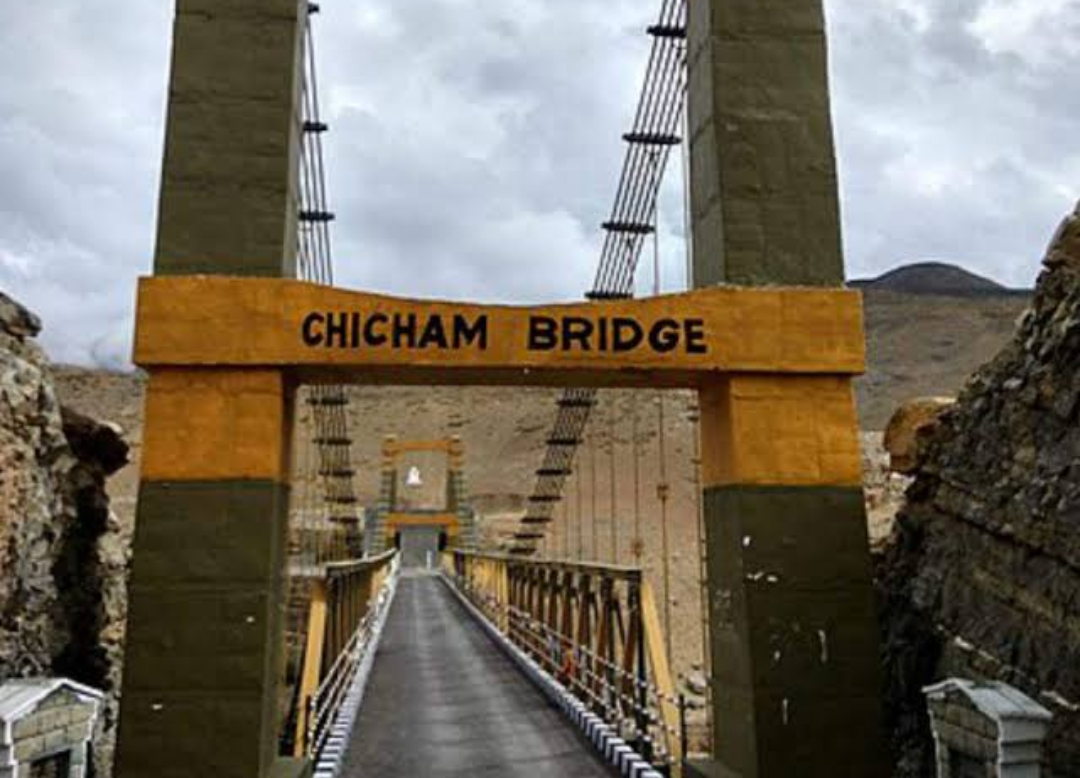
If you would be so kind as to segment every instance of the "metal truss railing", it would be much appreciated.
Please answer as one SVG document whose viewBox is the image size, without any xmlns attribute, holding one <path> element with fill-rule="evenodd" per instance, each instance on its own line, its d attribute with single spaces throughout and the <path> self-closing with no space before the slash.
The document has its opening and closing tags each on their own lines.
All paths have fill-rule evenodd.
<svg viewBox="0 0 1080 778">
<path fill-rule="evenodd" d="M 326 743 L 330 729 L 340 713 L 358 669 L 372 646 L 373 628 L 389 604 L 388 592 L 398 568 L 398 556 L 395 550 L 378 556 L 358 561 L 328 564 L 323 575 L 312 580 L 306 632 L 306 642 L 296 702 L 293 754 L 318 760 Z"/>
<path fill-rule="evenodd" d="M 443 569 L 461 591 L 518 649 L 529 655 L 591 711 L 618 730 L 622 738 L 667 775 L 680 775 L 684 750 L 683 702 L 675 692 L 653 593 L 640 568 L 534 560 L 513 556 L 454 551 L 444 554 Z"/>
</svg>

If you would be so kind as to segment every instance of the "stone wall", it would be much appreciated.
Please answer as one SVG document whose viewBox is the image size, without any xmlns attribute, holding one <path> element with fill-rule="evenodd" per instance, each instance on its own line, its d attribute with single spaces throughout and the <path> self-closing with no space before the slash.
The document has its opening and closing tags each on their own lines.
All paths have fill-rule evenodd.
<svg viewBox="0 0 1080 778">
<path fill-rule="evenodd" d="M 878 582 L 882 600 L 888 709 L 901 776 L 932 776 L 932 745 L 921 687 L 948 676 L 1001 680 L 1020 688 L 1056 715 L 1047 744 L 1049 775 L 1080 777 L 1080 535 L 1080 219 L 1078 213 L 1067 219 L 1051 245 L 1031 310 L 1020 320 L 1012 344 L 974 376 L 954 407 L 943 415 L 925 443 L 890 545 L 880 560 Z"/>
<path fill-rule="evenodd" d="M 0 778 L 31 778 L 36 763 L 49 758 L 66 757 L 60 764 L 68 769 L 60 774 L 60 778 L 83 778 L 86 774 L 87 745 L 94 732 L 94 726 L 97 713 L 97 701 L 83 698 L 66 689 L 60 689 L 39 703 L 33 712 L 14 722 L 12 729 L 12 755 L 17 766 L 0 769 Z"/>
<path fill-rule="evenodd" d="M 105 488 L 106 477 L 125 463 L 128 449 L 117 430 L 61 408 L 54 393 L 48 360 L 33 340 L 41 326 L 37 318 L 0 292 L 0 572 L 0 679 L 61 675 L 108 692 L 101 716 L 95 750 L 96 776 L 110 775 L 126 599 L 125 588 L 130 539 L 111 513 Z"/>
</svg>

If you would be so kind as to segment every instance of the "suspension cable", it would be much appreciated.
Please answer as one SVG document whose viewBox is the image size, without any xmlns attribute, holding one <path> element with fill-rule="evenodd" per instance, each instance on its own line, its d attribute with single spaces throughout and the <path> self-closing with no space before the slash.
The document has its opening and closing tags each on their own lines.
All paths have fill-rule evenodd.
<svg viewBox="0 0 1080 778">
<path fill-rule="evenodd" d="M 603 226 L 606 233 L 593 289 L 586 297 L 593 300 L 632 298 L 635 273 L 642 248 L 656 209 L 660 185 L 672 148 L 683 140 L 677 135 L 685 101 L 686 81 L 686 53 L 685 38 L 686 0 L 662 0 L 658 24 L 649 29 L 654 38 L 632 130 L 623 136 L 628 145 L 610 218 Z M 561 495 L 597 395 L 596 389 L 568 389 L 560 399 L 553 431 L 532 494 L 539 499 L 532 501 L 522 521 L 530 526 L 541 526 L 551 523 L 551 506 Z M 535 544 L 515 547 L 515 552 L 528 554 L 536 551 Z M 646 160 L 654 151 L 659 162 L 651 167 Z"/>
<path fill-rule="evenodd" d="M 568 500 L 564 500 L 558 504 L 563 510 L 563 560 L 570 560 L 570 508 L 567 504 Z"/>
<path fill-rule="evenodd" d="M 667 465 L 665 403 L 665 390 L 657 388 L 656 394 L 657 407 L 659 475 L 656 491 L 660 509 L 661 554 L 664 632 L 667 656 L 672 659 L 672 624 L 671 613 L 670 550 L 667 506 L 668 508 L 669 486 L 667 475 Z M 656 297 L 662 293 L 661 261 L 659 229 L 659 216 L 657 211 L 653 236 L 653 260 L 654 279 L 653 292 Z"/>
<path fill-rule="evenodd" d="M 711 626 L 709 616 L 709 588 L 707 562 L 707 545 L 702 496 L 701 450 L 700 407 L 699 398 L 692 400 L 687 417 L 691 426 L 692 448 L 693 498 L 694 502 L 696 541 L 699 571 L 699 594 L 698 601 L 701 637 L 702 663 L 705 679 L 705 723 L 707 732 L 712 732 L 712 719 L 713 715 L 711 669 L 708 663 L 711 656 Z M 685 274 L 687 290 L 695 287 L 693 225 L 688 208 L 683 208 L 684 228 Z M 688 144 L 682 146 L 682 179 L 684 202 L 690 203 L 690 156 Z M 689 115 L 685 105 L 682 114 L 682 124 L 684 136 L 689 133 Z"/>
<path fill-rule="evenodd" d="M 590 478 L 591 524 L 591 559 L 595 561 L 600 559 L 598 519 L 598 501 L 597 488 L 598 484 L 597 469 L 597 446 L 595 434 L 590 434 L 589 439 Z"/>
<path fill-rule="evenodd" d="M 631 424 L 633 475 L 633 518 L 634 534 L 631 549 L 631 553 L 637 564 L 640 566 L 644 549 L 641 528 L 640 471 L 639 407 L 637 391 L 631 391 Z"/>
<path fill-rule="evenodd" d="M 616 433 L 617 409 L 616 404 L 617 396 L 614 389 L 609 391 L 609 412 L 608 416 L 609 428 L 608 440 L 609 444 L 608 450 L 610 471 L 610 524 L 609 528 L 610 540 L 610 561 L 613 565 L 618 564 L 619 555 L 618 550 L 617 490 L 616 441 Z"/>
<path fill-rule="evenodd" d="M 579 471 L 575 476 L 576 509 L 577 521 L 577 560 L 580 561 L 584 559 L 584 524 L 583 497 L 583 479 Z"/>
<path fill-rule="evenodd" d="M 355 487 L 355 471 L 352 464 L 348 409 L 350 400 L 347 388 L 342 386 L 317 385 L 306 388 L 300 395 L 310 409 L 309 421 L 315 432 L 307 436 L 307 443 L 315 448 L 317 456 L 308 461 L 313 471 L 300 487 L 312 490 L 318 485 L 322 493 L 322 505 L 316 520 L 314 511 L 308 511 L 301 532 L 301 551 L 319 563 L 341 559 L 359 553 L 360 509 Z M 322 135 L 329 129 L 321 117 L 318 87 L 313 26 L 309 19 L 306 27 L 299 123 L 301 137 L 298 190 L 297 269 L 301 280 L 330 285 L 334 280 L 330 225 L 336 217 L 328 210 L 327 181 Z"/>
</svg>

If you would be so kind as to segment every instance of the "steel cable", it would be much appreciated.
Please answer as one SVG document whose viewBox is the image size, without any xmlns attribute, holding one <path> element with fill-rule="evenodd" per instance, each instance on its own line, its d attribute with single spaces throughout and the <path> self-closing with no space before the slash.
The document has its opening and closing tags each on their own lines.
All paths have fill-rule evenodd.
<svg viewBox="0 0 1080 778">
<path fill-rule="evenodd" d="M 686 51 L 684 35 L 657 35 L 654 39 L 631 132 L 626 137 L 628 144 L 605 237 L 590 299 L 628 298 L 633 295 L 634 278 L 647 234 L 639 228 L 654 222 L 660 188 L 683 115 L 686 89 Z M 575 388 L 566 390 L 560 398 L 556 418 L 522 523 L 531 527 L 547 525 L 552 521 L 551 505 L 561 496 L 597 396 L 596 389 Z M 685 30 L 686 0 L 663 0 L 656 29 Z M 516 544 L 511 550 L 525 554 L 534 553 L 537 545 L 533 543 Z"/>
</svg>

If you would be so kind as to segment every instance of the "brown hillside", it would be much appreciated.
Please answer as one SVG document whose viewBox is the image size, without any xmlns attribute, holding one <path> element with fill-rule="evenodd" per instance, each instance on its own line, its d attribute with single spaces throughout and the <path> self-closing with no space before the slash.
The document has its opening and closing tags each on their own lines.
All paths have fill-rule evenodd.
<svg viewBox="0 0 1080 778">
<path fill-rule="evenodd" d="M 864 299 L 868 347 L 868 372 L 859 385 L 860 413 L 864 430 L 881 430 L 898 404 L 913 397 L 955 394 L 974 371 L 995 356 L 1012 335 L 1017 320 L 1030 303 L 1030 296 L 1018 294 L 949 296 L 936 294 L 911 294 L 864 289 Z"/>
</svg>

